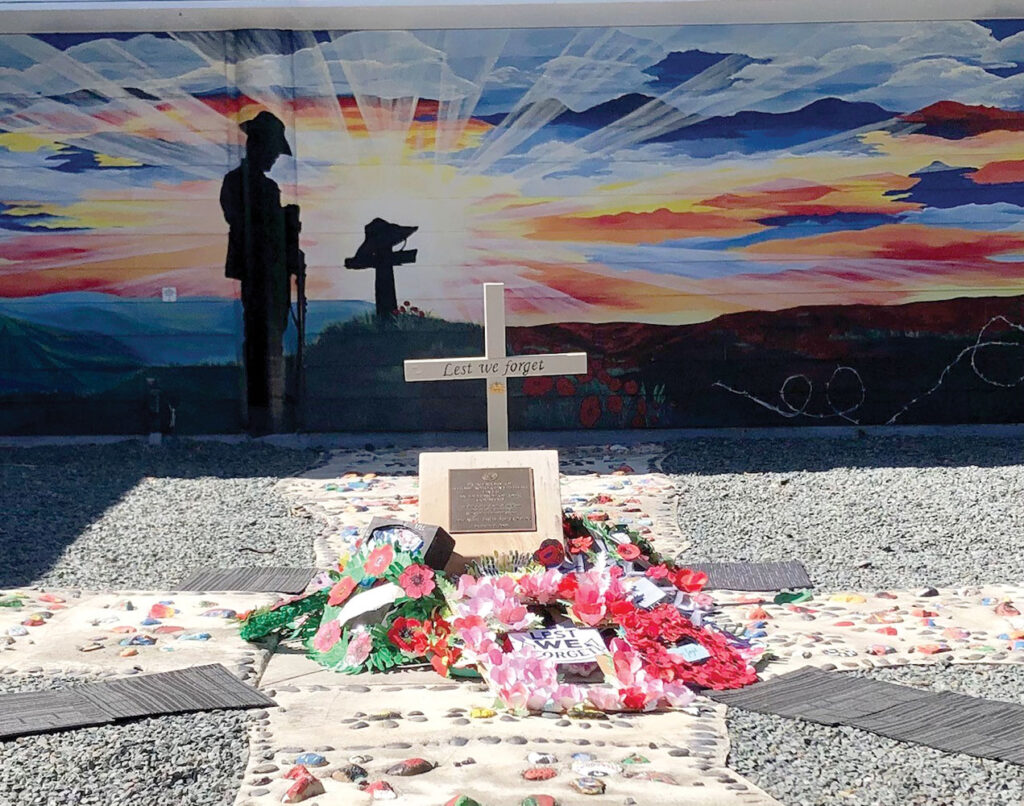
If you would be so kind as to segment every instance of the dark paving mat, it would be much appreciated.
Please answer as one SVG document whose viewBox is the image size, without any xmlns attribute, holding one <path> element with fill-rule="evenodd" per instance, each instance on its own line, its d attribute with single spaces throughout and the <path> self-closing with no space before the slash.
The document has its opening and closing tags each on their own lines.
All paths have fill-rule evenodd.
<svg viewBox="0 0 1024 806">
<path fill-rule="evenodd" d="M 219 664 L 204 666 L 143 676 L 137 676 L 81 686 L 76 689 L 85 698 L 117 719 L 227 708 L 264 707 L 274 705 L 273 701 L 254 688 L 238 680 Z"/>
<path fill-rule="evenodd" d="M 704 692 L 712 699 L 732 707 L 831 725 L 848 725 L 901 741 L 929 746 L 945 752 L 966 754 L 1024 765 L 1024 706 L 1013 703 L 978 698 L 952 692 L 935 692 L 885 682 L 846 676 L 807 667 L 739 690 Z"/>
<path fill-rule="evenodd" d="M 179 591 L 226 591 L 271 592 L 294 594 L 303 592 L 317 572 L 316 568 L 300 567 L 263 567 L 259 568 L 203 568 L 194 572 L 173 589 Z"/>
<path fill-rule="evenodd" d="M 275 702 L 254 688 L 236 679 L 221 665 L 216 664 L 177 671 L 88 684 L 52 691 L 0 694 L 0 739 L 110 723 L 131 718 L 207 710 L 275 706 Z"/>
<path fill-rule="evenodd" d="M 74 689 L 36 692 L 13 693 L 0 696 L 0 739 L 92 725 L 106 724 L 115 721 L 112 716 L 82 696 Z"/>
<path fill-rule="evenodd" d="M 710 589 L 748 591 L 775 591 L 793 588 L 809 588 L 813 585 L 803 565 L 797 561 L 750 563 L 743 562 L 721 563 L 682 563 L 686 567 L 707 573 L 709 578 L 706 588 Z"/>
</svg>

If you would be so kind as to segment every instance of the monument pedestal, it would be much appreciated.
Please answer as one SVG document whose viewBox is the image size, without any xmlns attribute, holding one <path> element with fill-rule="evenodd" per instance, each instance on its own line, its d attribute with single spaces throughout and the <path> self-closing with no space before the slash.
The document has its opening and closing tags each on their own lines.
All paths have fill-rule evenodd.
<svg viewBox="0 0 1024 806">
<path fill-rule="evenodd" d="M 547 539 L 562 540 L 562 517 L 557 450 L 529 450 L 525 451 L 497 451 L 421 453 L 420 458 L 420 521 L 442 526 L 455 539 L 455 548 L 446 570 L 453 573 L 461 573 L 470 560 L 515 551 L 531 554 Z"/>
</svg>

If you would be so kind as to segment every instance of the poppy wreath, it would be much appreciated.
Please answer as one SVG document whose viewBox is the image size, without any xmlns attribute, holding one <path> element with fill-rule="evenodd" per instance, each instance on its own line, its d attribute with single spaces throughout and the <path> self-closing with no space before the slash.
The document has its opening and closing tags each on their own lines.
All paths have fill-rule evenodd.
<svg viewBox="0 0 1024 806">
<path fill-rule="evenodd" d="M 681 682 L 701 688 L 720 690 L 739 688 L 757 681 L 756 673 L 746 660 L 721 633 L 695 625 L 670 604 L 661 604 L 648 611 L 637 608 L 617 611 L 614 619 L 623 632 L 624 640 L 639 654 L 643 668 L 646 672 L 666 682 Z M 668 651 L 681 642 L 699 644 L 710 656 L 698 662 L 690 662 Z"/>
<path fill-rule="evenodd" d="M 457 657 L 447 643 L 450 627 L 440 614 L 445 600 L 440 586 L 447 584 L 430 568 L 423 564 L 421 552 L 405 550 L 389 542 L 379 542 L 365 547 L 329 574 L 333 585 L 326 590 L 327 598 L 316 630 L 308 633 L 305 642 L 309 657 L 328 668 L 351 674 L 367 670 L 383 670 L 442 656 L 448 667 Z M 359 593 L 389 583 L 395 587 L 395 599 L 380 622 L 372 624 L 342 623 L 339 617 L 345 606 Z M 443 665 L 434 665 L 440 671 Z"/>
<path fill-rule="evenodd" d="M 657 707 L 686 705 L 692 698 L 687 686 L 706 688 L 734 688 L 756 681 L 756 673 L 721 633 L 695 626 L 672 605 L 665 604 L 647 612 L 630 601 L 622 581 L 622 568 L 613 566 L 563 574 L 555 570 L 480 579 L 464 576 L 450 598 L 453 630 L 467 651 L 467 659 L 475 660 L 505 706 L 520 711 L 593 707 L 603 710 L 650 710 Z M 589 627 L 616 627 L 621 637 L 613 640 L 609 653 L 615 656 L 615 678 L 610 685 L 590 687 L 558 685 L 553 663 L 519 649 L 516 654 L 510 653 L 506 633 L 534 627 L 528 604 L 550 605 L 557 602 L 565 606 L 572 620 Z M 669 653 L 670 648 L 680 641 L 701 643 L 711 656 L 701 662 L 689 663 Z"/>
</svg>

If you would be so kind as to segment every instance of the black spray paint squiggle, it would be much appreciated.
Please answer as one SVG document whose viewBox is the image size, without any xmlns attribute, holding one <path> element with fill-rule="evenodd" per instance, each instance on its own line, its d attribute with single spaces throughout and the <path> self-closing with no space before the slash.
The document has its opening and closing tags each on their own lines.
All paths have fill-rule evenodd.
<svg viewBox="0 0 1024 806">
<path fill-rule="evenodd" d="M 764 400 L 745 390 L 735 388 L 721 381 L 716 381 L 711 385 L 747 399 L 786 418 L 806 417 L 814 419 L 840 418 L 854 424 L 861 424 L 853 415 L 865 401 L 866 389 L 859 372 L 852 367 L 841 365 L 836 367 L 825 386 L 825 404 L 829 409 L 821 412 L 806 411 L 813 397 L 814 385 L 810 378 L 802 374 L 789 375 L 783 382 L 779 390 L 779 405 Z M 964 358 L 969 356 L 971 369 L 979 379 L 990 385 L 1003 388 L 1014 388 L 1024 383 L 1024 373 L 1014 380 L 1007 382 L 992 378 L 978 367 L 977 354 L 986 348 L 997 347 L 1007 347 L 1024 350 L 1024 342 L 990 338 L 986 336 L 993 326 L 999 323 L 1024 334 L 1024 325 L 1011 321 L 1004 316 L 998 315 L 989 320 L 980 330 L 974 343 L 965 348 L 943 369 L 934 385 L 908 402 L 887 420 L 885 424 L 893 424 L 910 409 L 937 391 L 945 382 L 949 374 Z M 833 388 L 837 380 L 848 373 L 856 382 L 856 403 L 842 408 L 833 397 Z M 795 392 L 794 385 L 801 381 L 806 385 L 806 393 L 802 403 L 795 404 L 792 398 Z"/>
</svg>

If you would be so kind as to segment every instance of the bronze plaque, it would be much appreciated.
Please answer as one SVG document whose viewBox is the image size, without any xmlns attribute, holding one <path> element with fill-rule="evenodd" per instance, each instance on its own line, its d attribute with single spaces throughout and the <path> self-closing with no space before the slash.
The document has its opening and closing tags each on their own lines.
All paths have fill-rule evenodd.
<svg viewBox="0 0 1024 806">
<path fill-rule="evenodd" d="M 532 467 L 511 468 L 449 469 L 450 533 L 533 532 L 537 530 Z"/>
</svg>

